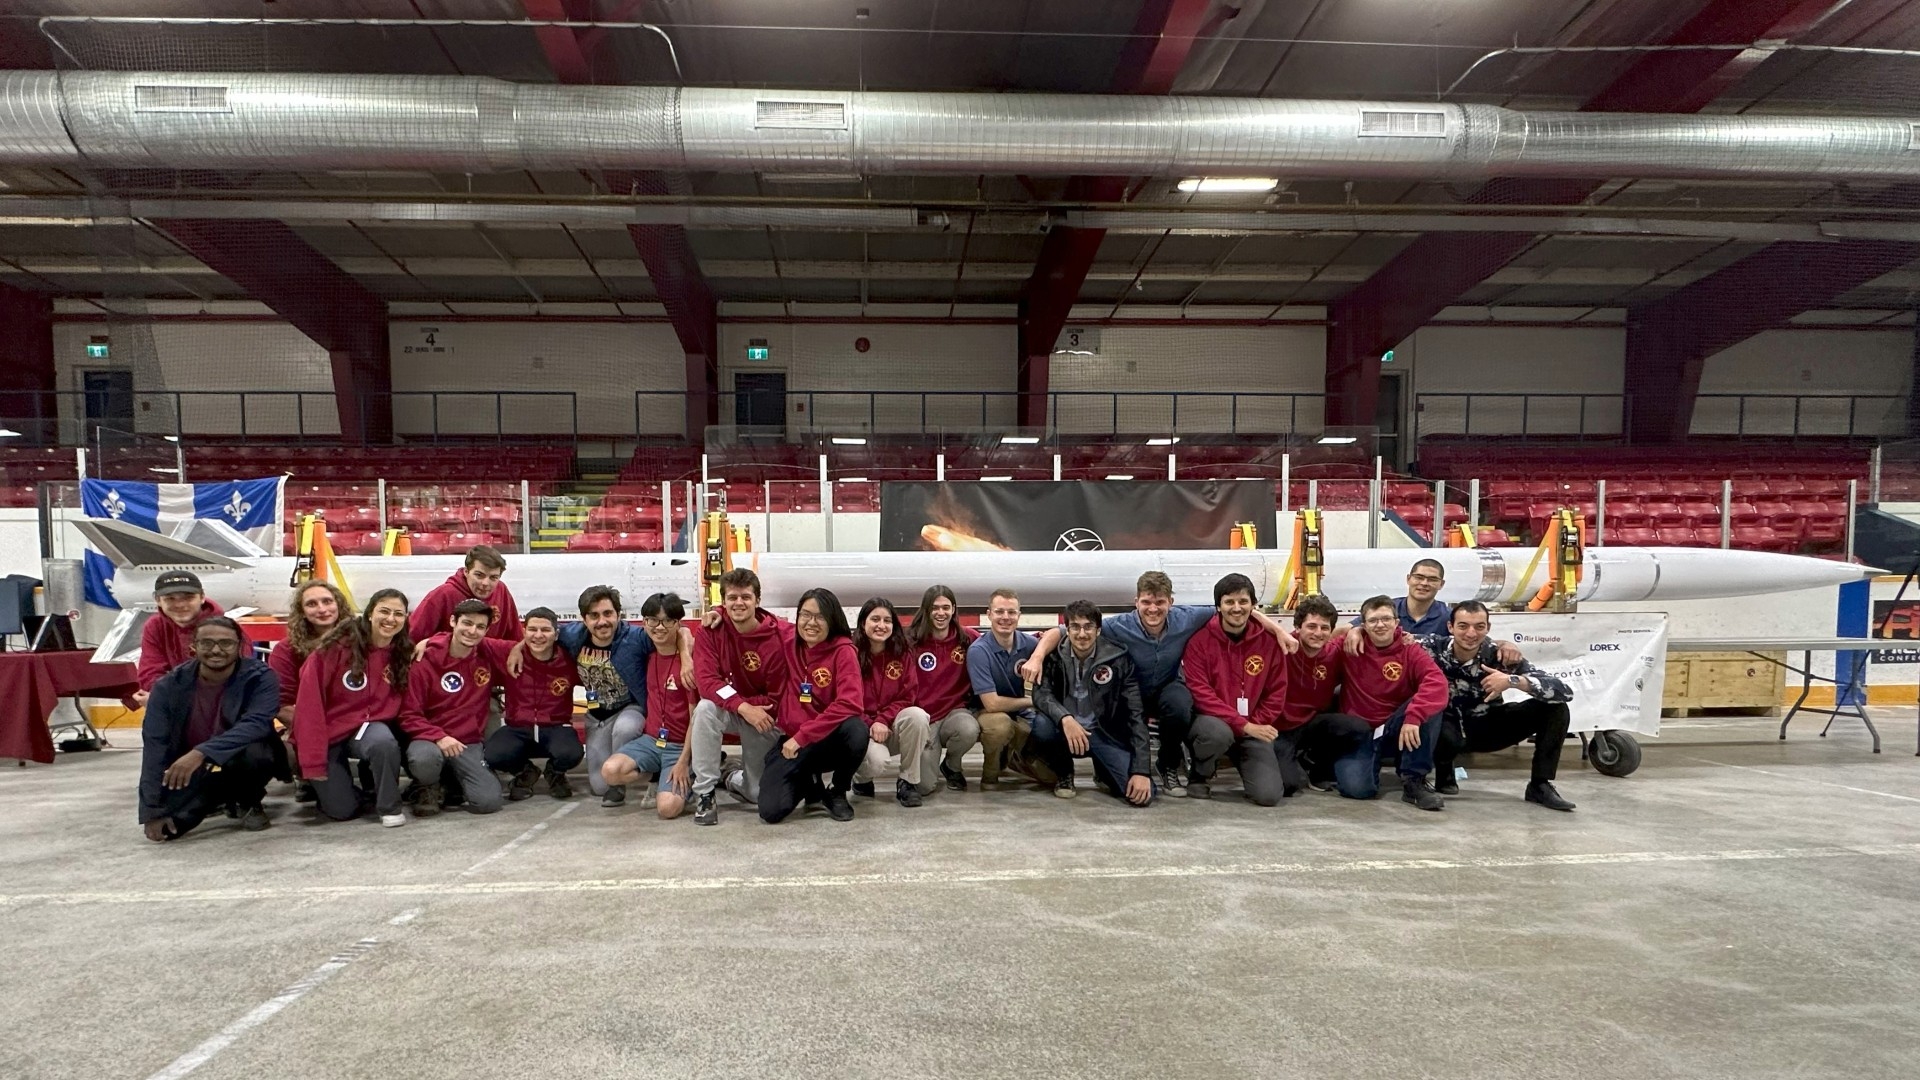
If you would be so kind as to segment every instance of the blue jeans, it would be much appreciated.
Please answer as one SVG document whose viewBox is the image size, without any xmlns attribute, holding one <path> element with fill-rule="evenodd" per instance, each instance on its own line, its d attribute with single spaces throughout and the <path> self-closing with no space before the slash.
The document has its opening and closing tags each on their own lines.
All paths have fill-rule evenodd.
<svg viewBox="0 0 1920 1080">
<path fill-rule="evenodd" d="M 1131 775 L 1132 752 L 1129 746 L 1108 736 L 1100 726 L 1083 724 L 1088 733 L 1088 751 L 1083 756 L 1091 760 L 1096 780 L 1106 785 L 1116 797 L 1125 800 L 1126 787 Z M 1043 761 L 1061 778 L 1070 777 L 1074 772 L 1073 757 L 1067 742 L 1062 723 L 1040 712 L 1034 719 L 1029 744 Z"/>
<path fill-rule="evenodd" d="M 1397 770 L 1402 779 L 1423 779 L 1431 772 L 1444 709 L 1416 723 L 1420 732 L 1420 746 L 1410 750 L 1398 750 L 1398 738 L 1407 721 L 1403 704 L 1379 730 L 1377 737 L 1367 739 L 1334 762 L 1333 769 L 1338 790 L 1343 797 L 1358 799 L 1373 799 L 1379 796 L 1379 764 L 1383 748 L 1393 748 L 1398 754 Z"/>
</svg>

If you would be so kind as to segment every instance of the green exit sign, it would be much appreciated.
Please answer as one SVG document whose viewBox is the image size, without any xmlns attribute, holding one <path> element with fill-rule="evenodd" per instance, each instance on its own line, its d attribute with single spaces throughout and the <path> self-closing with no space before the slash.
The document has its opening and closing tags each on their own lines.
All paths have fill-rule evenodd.
<svg viewBox="0 0 1920 1080">
<path fill-rule="evenodd" d="M 765 361 L 770 359 L 770 349 L 767 339 L 761 338 L 751 338 L 748 343 L 746 350 L 746 359 L 750 361 Z"/>
<path fill-rule="evenodd" d="M 110 345 L 105 342 L 91 342 L 86 345 L 86 356 L 90 359 L 105 359 L 110 357 Z"/>
</svg>

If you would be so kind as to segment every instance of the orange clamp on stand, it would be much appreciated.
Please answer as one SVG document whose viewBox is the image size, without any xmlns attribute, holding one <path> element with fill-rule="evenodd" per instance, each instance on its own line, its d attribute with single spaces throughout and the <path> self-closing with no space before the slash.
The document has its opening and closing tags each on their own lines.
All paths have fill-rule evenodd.
<svg viewBox="0 0 1920 1080">
<path fill-rule="evenodd" d="M 697 542 L 701 557 L 703 589 L 708 607 L 718 607 L 721 602 L 720 578 L 733 566 L 734 538 L 724 511 L 708 511 L 702 518 L 697 529 Z"/>
<path fill-rule="evenodd" d="M 1282 608 L 1292 610 L 1303 596 L 1321 592 L 1324 563 L 1321 515 L 1319 509 L 1307 508 L 1295 513 L 1293 549 L 1289 559 L 1291 579 Z"/>
</svg>

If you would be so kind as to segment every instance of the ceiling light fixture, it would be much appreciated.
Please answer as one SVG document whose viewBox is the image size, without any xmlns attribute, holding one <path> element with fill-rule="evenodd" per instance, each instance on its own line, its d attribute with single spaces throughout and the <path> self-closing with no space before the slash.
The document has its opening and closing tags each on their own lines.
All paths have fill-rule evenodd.
<svg viewBox="0 0 1920 1080">
<path fill-rule="evenodd" d="M 867 439 L 860 437 L 833 437 L 831 441 L 833 445 L 848 446 L 853 446 L 866 445 Z"/>
<path fill-rule="evenodd" d="M 1191 177 L 1180 180 L 1177 185 L 1178 190 L 1187 193 L 1264 193 L 1273 191 L 1279 184 L 1278 179 L 1253 177 Z"/>
<path fill-rule="evenodd" d="M 1010 435 L 1001 437 L 1001 444 L 1037 444 L 1040 438 L 1033 436 L 1015 436 Z"/>
<path fill-rule="evenodd" d="M 1316 441 L 1322 445 L 1346 445 L 1356 443 L 1359 439 L 1354 436 L 1323 435 Z"/>
</svg>

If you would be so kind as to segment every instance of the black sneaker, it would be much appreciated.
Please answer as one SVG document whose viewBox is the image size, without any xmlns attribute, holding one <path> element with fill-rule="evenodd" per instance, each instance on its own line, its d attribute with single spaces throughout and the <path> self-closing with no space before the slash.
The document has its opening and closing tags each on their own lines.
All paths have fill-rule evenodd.
<svg viewBox="0 0 1920 1080">
<path fill-rule="evenodd" d="M 625 805 L 627 794 L 626 786 L 609 786 L 603 795 L 601 804 L 603 808 L 616 808 Z"/>
<path fill-rule="evenodd" d="M 1459 793 L 1459 788 L 1456 771 L 1452 767 L 1438 768 L 1434 775 L 1434 790 L 1441 795 L 1455 795 Z"/>
<path fill-rule="evenodd" d="M 876 797 L 876 788 L 874 783 L 869 781 L 854 781 L 851 786 L 853 794 L 871 798 Z"/>
<path fill-rule="evenodd" d="M 1309 781 L 1310 787 L 1321 792 L 1335 792 L 1338 788 L 1337 781 L 1331 778 L 1314 778 Z"/>
<path fill-rule="evenodd" d="M 1533 781 L 1527 786 L 1524 797 L 1526 801 L 1538 804 L 1549 809 L 1569 813 L 1575 809 L 1575 804 L 1567 800 L 1559 794 L 1552 783 L 1548 781 Z"/>
<path fill-rule="evenodd" d="M 1053 786 L 1053 794 L 1057 797 L 1063 799 L 1073 799 L 1077 794 L 1074 777 L 1069 775 L 1058 779 Z"/>
<path fill-rule="evenodd" d="M 1207 800 L 1211 798 L 1211 790 L 1210 777 L 1205 779 L 1195 779 L 1190 777 L 1182 789 L 1186 798 L 1200 800 Z"/>
<path fill-rule="evenodd" d="M 835 789 L 827 789 L 823 795 L 822 802 L 833 820 L 841 822 L 851 821 L 854 817 L 854 810 L 845 793 Z"/>
<path fill-rule="evenodd" d="M 1160 794 L 1165 797 L 1178 798 L 1189 797 L 1189 785 L 1182 781 L 1178 769 L 1161 769 L 1159 777 Z M 1206 798 L 1206 794 L 1197 797 Z"/>
<path fill-rule="evenodd" d="M 303 781 L 298 786 L 295 795 L 295 801 L 300 804 L 317 802 L 317 794 L 311 782 Z"/>
<path fill-rule="evenodd" d="M 267 829 L 270 825 L 270 820 L 261 805 L 255 804 L 245 810 L 240 819 L 240 826 L 243 830 L 255 832 Z"/>
<path fill-rule="evenodd" d="M 227 803 L 224 809 L 225 815 L 228 819 L 239 820 L 243 815 L 243 808 L 238 803 Z"/>
<path fill-rule="evenodd" d="M 1403 783 L 1403 801 L 1413 805 L 1422 810 L 1439 811 L 1444 808 L 1444 801 L 1439 794 L 1429 787 L 1424 778 L 1404 778 Z"/>
<path fill-rule="evenodd" d="M 967 781 L 963 773 L 942 760 L 939 766 L 939 771 L 944 779 L 948 790 L 964 792 L 967 788 Z"/>
<path fill-rule="evenodd" d="M 447 809 L 455 809 L 466 805 L 463 790 L 457 787 L 448 788 L 444 785 L 436 785 L 441 792 L 442 806 Z"/>
<path fill-rule="evenodd" d="M 709 791 L 695 795 L 695 805 L 694 820 L 697 825 L 716 825 L 720 822 L 714 793 Z"/>
<path fill-rule="evenodd" d="M 415 816 L 425 817 L 437 814 L 444 806 L 445 796 L 442 786 L 437 783 L 418 785 L 414 801 Z"/>
<path fill-rule="evenodd" d="M 573 793 L 566 773 L 550 767 L 544 772 L 548 783 L 548 790 L 551 798 L 563 800 L 570 799 Z"/>
<path fill-rule="evenodd" d="M 508 801 L 519 801 L 529 798 L 533 793 L 533 788 L 541 775 L 536 766 L 529 764 L 517 773 L 510 783 L 507 794 Z"/>
<path fill-rule="evenodd" d="M 914 784 L 903 778 L 896 781 L 896 799 L 902 807 L 919 807 L 923 805 L 924 800 Z"/>
</svg>

